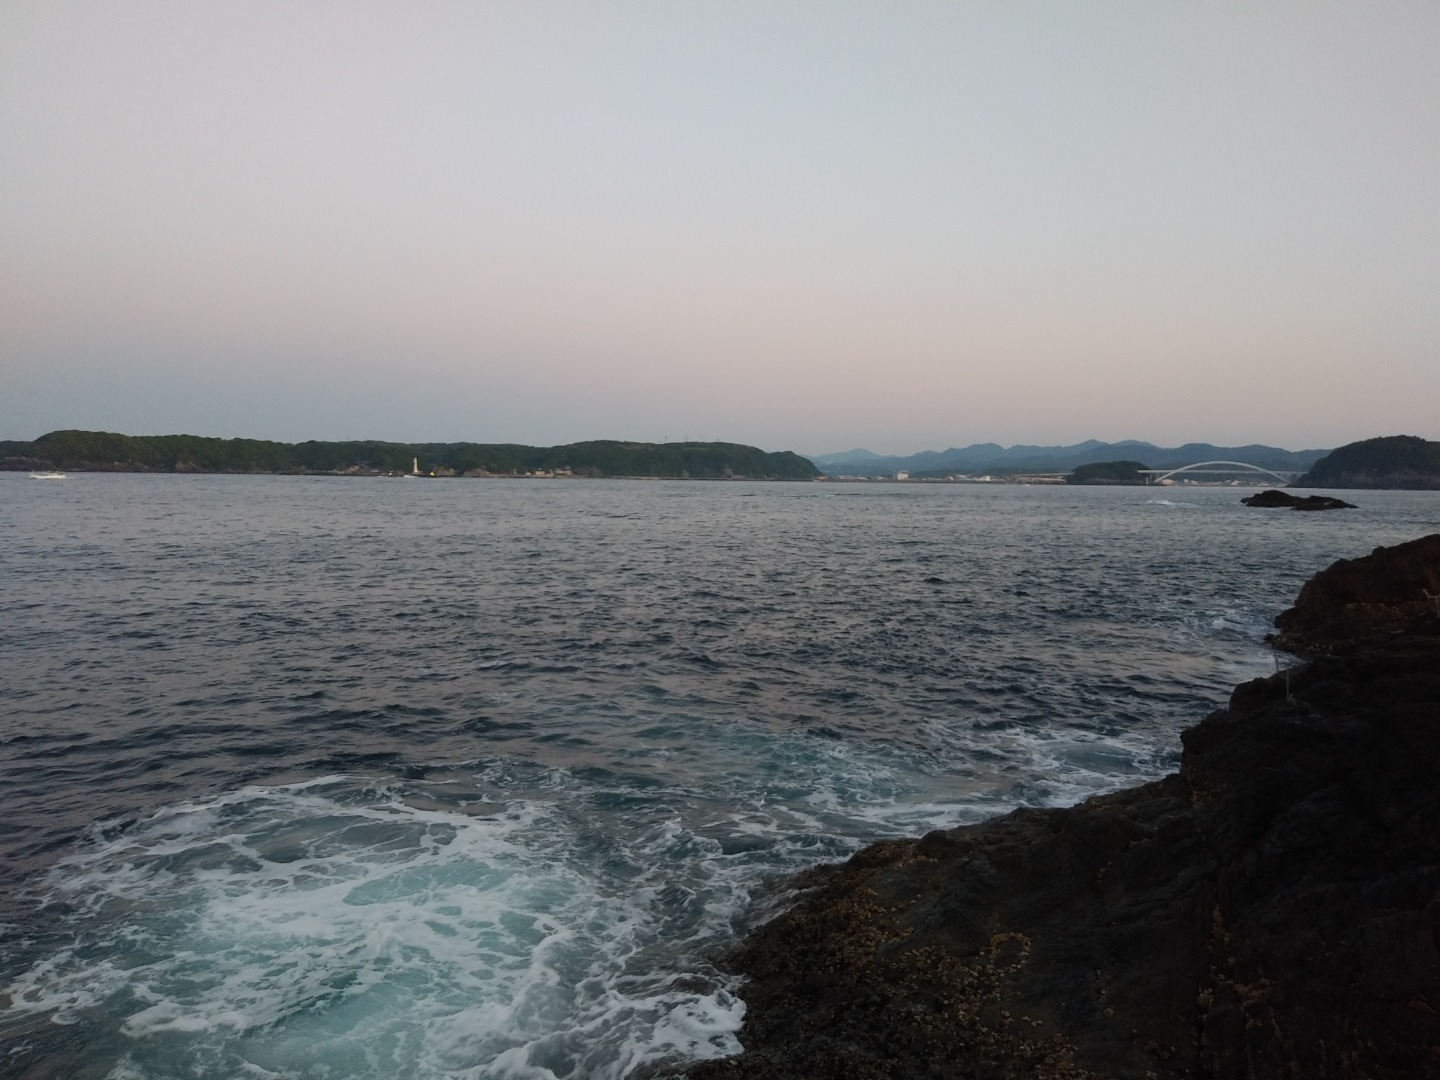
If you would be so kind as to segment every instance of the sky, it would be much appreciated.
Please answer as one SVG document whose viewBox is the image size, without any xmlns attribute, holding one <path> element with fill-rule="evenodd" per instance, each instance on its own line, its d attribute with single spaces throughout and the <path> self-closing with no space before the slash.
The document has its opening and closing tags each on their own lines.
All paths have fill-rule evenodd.
<svg viewBox="0 0 1440 1080">
<path fill-rule="evenodd" d="M 0 5 L 0 438 L 28 439 L 58 428 L 249 437 L 560 443 L 592 438 L 719 439 L 818 454 L 857 446 L 894 454 L 981 442 L 1055 444 L 1090 438 L 1327 448 L 1378 434 L 1440 434 L 1440 3 L 1418 2 L 896 2 L 428 2 L 4 0 Z"/>
</svg>

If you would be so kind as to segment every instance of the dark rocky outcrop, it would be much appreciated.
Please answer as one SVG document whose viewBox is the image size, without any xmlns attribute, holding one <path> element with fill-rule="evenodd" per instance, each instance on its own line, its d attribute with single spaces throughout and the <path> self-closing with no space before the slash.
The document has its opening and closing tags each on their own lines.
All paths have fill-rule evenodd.
<svg viewBox="0 0 1440 1080">
<path fill-rule="evenodd" d="M 1278 490 L 1271 489 L 1240 499 L 1244 505 L 1260 508 L 1287 508 L 1304 511 L 1355 508 L 1355 505 L 1336 498 L 1318 495 L 1302 497 L 1295 496 Z"/>
<path fill-rule="evenodd" d="M 983 824 L 869 847 L 843 865 L 818 868 L 797 883 L 806 891 L 793 909 L 752 934 L 731 960 L 747 977 L 744 1055 L 693 1067 L 692 1078 L 1167 1077 L 1409 1078 L 1440 1075 L 1440 618 L 1425 607 L 1440 578 L 1439 534 L 1334 566 L 1312 580 L 1280 622 L 1305 636 L 1316 657 L 1309 665 L 1238 686 L 1227 706 L 1184 734 L 1181 771 L 1162 780 L 1061 810 L 1022 810 Z M 1393 610 L 1403 629 L 1377 638 L 1370 620 L 1350 618 L 1356 603 Z"/>
<path fill-rule="evenodd" d="M 1382 641 L 1399 634 L 1415 631 L 1440 614 L 1440 533 L 1389 548 L 1377 548 L 1367 557 L 1338 561 L 1314 576 L 1302 588 L 1293 607 L 1278 615 L 1274 622 L 1280 632 L 1273 639 L 1277 646 L 1291 652 L 1310 656 L 1349 649 L 1357 644 Z"/>
</svg>

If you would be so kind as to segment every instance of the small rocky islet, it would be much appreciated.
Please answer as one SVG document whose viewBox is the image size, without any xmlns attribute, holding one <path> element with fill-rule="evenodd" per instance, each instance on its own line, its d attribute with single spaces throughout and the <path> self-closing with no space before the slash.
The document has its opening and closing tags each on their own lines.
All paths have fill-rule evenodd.
<svg viewBox="0 0 1440 1080">
<path fill-rule="evenodd" d="M 1334 497 L 1314 495 L 1308 496 L 1295 496 L 1283 491 L 1271 489 L 1240 499 L 1244 505 L 1259 508 L 1286 508 L 1303 511 L 1312 511 L 1336 509 L 1355 509 L 1356 505 Z"/>
<path fill-rule="evenodd" d="M 1334 565 L 1315 576 L 1277 622 L 1276 646 L 1303 656 L 1305 664 L 1238 686 L 1227 705 L 1184 733 L 1181 769 L 1161 780 L 1063 809 L 1024 809 L 978 825 L 869 846 L 845 863 L 817 868 L 791 883 L 801 895 L 792 908 L 751 934 L 727 962 L 747 978 L 743 1055 L 691 1067 L 691 1080 L 897 1078 L 1408 1078 L 1440 1075 L 1440 619 L 1439 533 Z"/>
</svg>

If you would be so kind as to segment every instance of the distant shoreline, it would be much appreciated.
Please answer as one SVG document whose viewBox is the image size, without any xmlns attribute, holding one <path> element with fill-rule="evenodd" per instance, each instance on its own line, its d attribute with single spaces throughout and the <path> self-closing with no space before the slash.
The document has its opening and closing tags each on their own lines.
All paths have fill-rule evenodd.
<svg viewBox="0 0 1440 1080">
<path fill-rule="evenodd" d="M 48 433 L 31 442 L 0 442 L 0 470 L 196 474 L 456 477 L 487 478 L 628 478 L 813 480 L 821 474 L 811 461 L 791 451 L 770 452 L 741 444 L 715 442 L 649 443 L 600 440 L 548 447 L 460 442 L 408 444 L 372 441 L 282 443 L 264 440 L 211 438 L 186 435 L 130 436 L 116 433 L 68 430 Z"/>
<path fill-rule="evenodd" d="M 495 480 L 522 481 L 561 480 L 598 481 L 617 480 L 649 481 L 797 483 L 867 486 L 952 486 L 995 487 L 1000 486 L 1081 487 L 1141 487 L 1124 482 L 1073 484 L 1062 478 L 1020 475 L 1002 475 L 986 477 L 872 477 L 819 475 L 811 477 L 779 476 L 695 476 L 660 474 L 520 473 L 458 473 L 436 474 L 365 470 L 238 470 L 183 468 L 171 469 L 91 464 L 62 466 L 67 474 L 106 475 L 274 477 L 356 479 Z M 1216 482 L 1191 480 L 1169 487 L 1154 487 L 1154 491 L 1192 488 L 1260 489 L 1271 485 L 1261 480 Z M 36 475 L 60 470 L 46 462 L 7 459 L 0 462 L 0 473 Z"/>
<path fill-rule="evenodd" d="M 172 477 L 265 477 L 288 478 L 471 480 L 528 481 L 555 480 L 602 481 L 634 480 L 639 481 L 676 481 L 714 483 L 752 482 L 761 483 L 810 483 L 822 481 L 838 482 L 824 476 L 814 477 L 731 476 L 726 477 L 643 474 L 590 474 L 542 475 L 507 473 L 437 475 L 388 472 L 361 472 L 292 470 L 288 471 L 121 468 L 101 466 L 64 466 L 65 476 L 78 475 L 96 476 L 109 475 Z M 54 470 L 48 465 L 23 466 L 7 460 L 0 463 L 0 474 L 32 475 Z M 873 483 L 895 483 L 897 481 L 881 479 Z M 935 481 L 941 483 L 959 483 L 959 481 Z"/>
</svg>

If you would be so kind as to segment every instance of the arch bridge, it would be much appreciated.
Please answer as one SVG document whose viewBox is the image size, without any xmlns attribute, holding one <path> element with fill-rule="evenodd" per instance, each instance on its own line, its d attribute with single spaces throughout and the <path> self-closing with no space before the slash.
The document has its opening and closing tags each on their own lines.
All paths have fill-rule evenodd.
<svg viewBox="0 0 1440 1080">
<path fill-rule="evenodd" d="M 1288 485 L 1301 474 L 1297 472 L 1281 472 L 1247 463 L 1235 461 L 1207 461 L 1187 465 L 1168 470 L 1158 469 L 1138 470 L 1147 477 L 1148 484 L 1160 483 L 1175 476 L 1188 473 L 1203 473 L 1209 475 L 1267 476 L 1272 477 L 1282 486 Z"/>
</svg>

